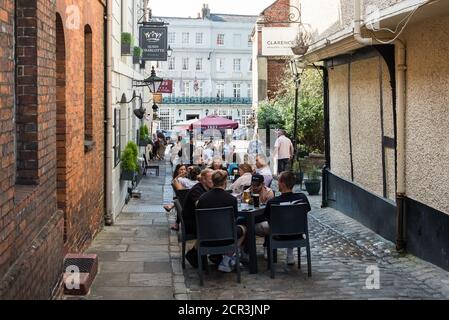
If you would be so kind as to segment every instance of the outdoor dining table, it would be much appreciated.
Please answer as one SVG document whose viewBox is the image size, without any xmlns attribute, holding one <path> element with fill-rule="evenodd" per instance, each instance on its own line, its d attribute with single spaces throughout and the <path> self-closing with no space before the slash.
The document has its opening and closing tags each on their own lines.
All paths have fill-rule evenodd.
<svg viewBox="0 0 449 320">
<path fill-rule="evenodd" d="M 255 223 L 256 217 L 262 215 L 265 209 L 265 206 L 261 206 L 260 208 L 255 208 L 254 206 L 250 205 L 244 208 L 239 204 L 238 211 L 239 218 L 243 218 L 246 222 L 247 232 L 247 242 L 249 257 L 249 266 L 250 274 L 258 274 L 257 255 L 256 237 L 255 230 Z"/>
</svg>

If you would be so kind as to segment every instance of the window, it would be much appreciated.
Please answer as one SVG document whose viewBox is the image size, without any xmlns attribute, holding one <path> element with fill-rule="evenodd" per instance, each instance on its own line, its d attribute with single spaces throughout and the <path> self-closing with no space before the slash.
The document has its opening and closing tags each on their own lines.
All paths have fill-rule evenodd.
<svg viewBox="0 0 449 320">
<path fill-rule="evenodd" d="M 168 59 L 168 70 L 175 70 L 175 58 L 173 57 L 169 58 Z"/>
<path fill-rule="evenodd" d="M 185 97 L 190 97 L 190 82 L 188 81 L 183 81 L 182 84 L 182 96 Z"/>
<path fill-rule="evenodd" d="M 224 71 L 225 63 L 225 59 L 223 58 L 217 58 L 217 71 L 222 72 L 220 71 Z"/>
<path fill-rule="evenodd" d="M 233 37 L 234 47 L 238 48 L 241 47 L 241 35 L 239 34 L 234 34 Z"/>
<path fill-rule="evenodd" d="M 196 33 L 195 42 L 197 44 L 202 44 L 203 42 L 203 33 Z"/>
<path fill-rule="evenodd" d="M 84 104 L 84 140 L 91 142 L 93 139 L 93 105 L 92 107 L 93 99 L 93 71 L 92 50 L 93 46 L 92 39 L 92 31 L 90 26 L 86 25 L 84 32 L 84 76 L 85 84 L 84 91 L 85 89 Z"/>
<path fill-rule="evenodd" d="M 248 83 L 247 86 L 247 96 L 248 98 L 252 98 L 252 87 L 251 83 Z"/>
<path fill-rule="evenodd" d="M 233 64 L 233 71 L 236 72 L 240 72 L 241 70 L 241 59 L 234 59 Z"/>
<path fill-rule="evenodd" d="M 174 116 L 173 118 L 173 113 L 171 109 L 161 109 L 159 113 L 160 123 L 160 129 L 163 130 L 169 131 L 172 130 L 173 122 Z"/>
<path fill-rule="evenodd" d="M 217 45 L 222 46 L 224 45 L 224 41 L 225 35 L 223 34 L 218 34 L 217 37 Z"/>
<path fill-rule="evenodd" d="M 183 58 L 182 65 L 182 70 L 189 70 L 189 58 Z"/>
<path fill-rule="evenodd" d="M 250 120 L 253 114 L 253 111 L 250 109 L 244 109 L 242 110 L 241 111 L 241 127 L 246 127 L 250 124 Z"/>
<path fill-rule="evenodd" d="M 251 72 L 253 71 L 253 61 L 254 60 L 250 59 L 248 61 L 248 71 Z"/>
<path fill-rule="evenodd" d="M 176 85 L 177 85 L 176 81 L 173 81 L 172 88 L 172 93 L 170 95 L 171 99 L 172 98 L 176 97 Z"/>
<path fill-rule="evenodd" d="M 176 33 L 172 32 L 169 32 L 168 35 L 168 43 L 171 44 L 175 44 L 176 40 Z"/>
<path fill-rule="evenodd" d="M 196 58 L 196 65 L 195 70 L 198 71 L 202 71 L 202 58 Z"/>
<path fill-rule="evenodd" d="M 194 86 L 195 96 L 198 97 L 203 97 L 203 81 L 195 81 Z"/>
<path fill-rule="evenodd" d="M 186 32 L 182 33 L 182 44 L 189 44 L 190 40 L 189 42 L 189 33 L 184 33 Z"/>
<path fill-rule="evenodd" d="M 233 97 L 237 99 L 241 98 L 241 84 L 239 83 L 234 83 L 233 86 Z"/>
<path fill-rule="evenodd" d="M 225 87 L 223 83 L 218 83 L 217 86 L 217 98 L 224 98 L 224 95 Z"/>
<path fill-rule="evenodd" d="M 232 110 L 220 109 L 217 110 L 213 113 L 219 116 L 219 117 L 226 118 L 230 120 L 232 120 Z"/>
<path fill-rule="evenodd" d="M 251 47 L 253 43 L 252 40 L 252 36 L 250 35 L 248 35 L 248 47 Z"/>
</svg>

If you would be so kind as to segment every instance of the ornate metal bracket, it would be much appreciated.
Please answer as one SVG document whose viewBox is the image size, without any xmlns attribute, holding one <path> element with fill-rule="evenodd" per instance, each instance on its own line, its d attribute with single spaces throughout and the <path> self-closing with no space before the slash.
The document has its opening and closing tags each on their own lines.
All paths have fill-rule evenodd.
<svg viewBox="0 0 449 320">
<path fill-rule="evenodd" d="M 260 23 L 263 24 L 268 24 L 277 23 L 290 24 L 288 23 L 302 24 L 301 15 L 301 5 L 299 8 L 295 6 L 287 5 L 289 6 L 284 6 L 280 8 L 272 9 L 271 9 L 270 13 L 275 16 L 285 14 L 285 10 L 289 10 L 288 21 L 278 21 L 273 19 L 273 20 L 268 16 L 264 16 L 264 21 Z"/>
</svg>

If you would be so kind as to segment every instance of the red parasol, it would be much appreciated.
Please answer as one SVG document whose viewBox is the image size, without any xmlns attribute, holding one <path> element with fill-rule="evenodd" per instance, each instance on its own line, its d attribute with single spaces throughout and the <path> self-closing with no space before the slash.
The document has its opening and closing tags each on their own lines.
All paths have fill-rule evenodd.
<svg viewBox="0 0 449 320">
<path fill-rule="evenodd" d="M 217 116 L 209 116 L 207 117 L 199 120 L 191 125 L 193 129 L 200 128 L 204 130 L 211 129 L 223 130 L 226 129 L 236 129 L 239 127 L 239 123 L 228 119 Z"/>
</svg>

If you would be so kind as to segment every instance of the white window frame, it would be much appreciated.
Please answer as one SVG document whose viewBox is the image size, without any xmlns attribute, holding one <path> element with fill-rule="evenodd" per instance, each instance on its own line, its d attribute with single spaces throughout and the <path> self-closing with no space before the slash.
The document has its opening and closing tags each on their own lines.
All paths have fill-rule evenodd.
<svg viewBox="0 0 449 320">
<path fill-rule="evenodd" d="M 217 37 L 216 44 L 219 46 L 224 46 L 225 44 L 225 34 L 221 33 L 219 33 L 218 35 L 217 33 Z"/>
<path fill-rule="evenodd" d="M 168 35 L 168 44 L 175 44 L 176 42 L 176 33 L 174 32 L 169 32 Z"/>
<path fill-rule="evenodd" d="M 190 97 L 190 81 L 184 81 L 182 82 L 183 86 L 183 91 L 182 96 L 185 97 Z"/>
<path fill-rule="evenodd" d="M 163 130 L 171 131 L 173 127 L 174 122 L 173 111 L 172 109 L 165 109 L 161 108 L 159 112 L 160 124 L 160 129 Z"/>
<path fill-rule="evenodd" d="M 225 94 L 225 84 L 223 83 L 217 83 L 216 87 L 217 95 L 218 98 L 224 98 Z"/>
<path fill-rule="evenodd" d="M 233 83 L 233 97 L 237 99 L 241 98 L 241 83 Z"/>
<path fill-rule="evenodd" d="M 223 72 L 225 68 L 225 58 L 217 58 L 217 72 Z"/>
<path fill-rule="evenodd" d="M 194 91 L 194 92 L 195 97 L 203 97 L 204 81 L 197 81 L 198 83 L 198 89 L 199 87 L 198 91 Z"/>
<path fill-rule="evenodd" d="M 189 62 L 190 62 L 188 57 L 186 57 L 182 59 L 182 70 L 184 71 L 188 71 L 189 69 Z"/>
<path fill-rule="evenodd" d="M 198 71 L 203 71 L 203 59 L 201 58 L 196 58 L 195 65 L 195 70 Z"/>
<path fill-rule="evenodd" d="M 239 58 L 234 58 L 233 61 L 233 71 L 236 72 L 241 72 L 241 59 Z"/>
<path fill-rule="evenodd" d="M 202 32 L 198 32 L 197 34 L 196 32 L 195 39 L 195 44 L 199 45 L 203 44 L 203 34 Z"/>
<path fill-rule="evenodd" d="M 190 36 L 189 32 L 183 32 L 182 35 L 182 43 L 183 45 L 186 44 L 188 45 L 190 42 Z"/>
<path fill-rule="evenodd" d="M 252 98 L 252 87 L 251 83 L 248 83 L 247 86 L 247 96 L 248 98 Z"/>
<path fill-rule="evenodd" d="M 176 69 L 176 61 L 175 57 L 171 57 L 169 58 L 168 59 L 168 70 L 172 71 Z"/>
</svg>

